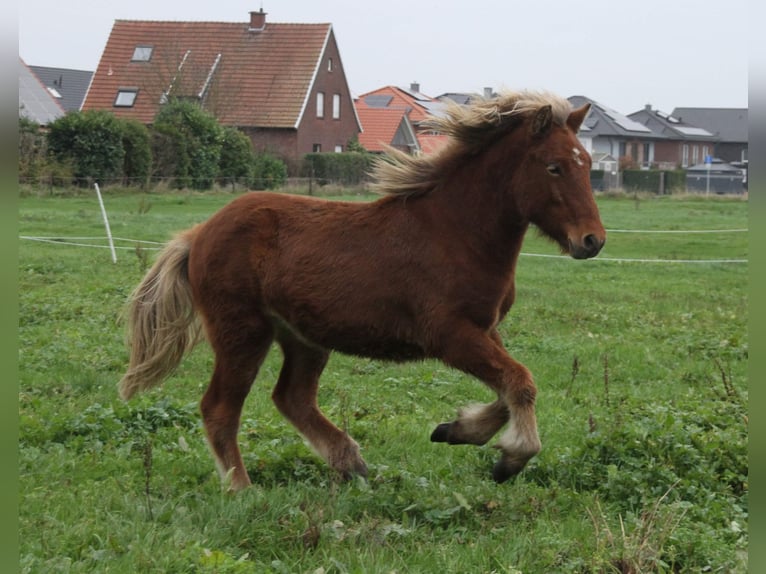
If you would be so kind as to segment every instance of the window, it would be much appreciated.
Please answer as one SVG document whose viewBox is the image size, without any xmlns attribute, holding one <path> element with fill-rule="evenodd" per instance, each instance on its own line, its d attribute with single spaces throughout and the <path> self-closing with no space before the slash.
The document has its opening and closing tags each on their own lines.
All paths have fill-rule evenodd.
<svg viewBox="0 0 766 574">
<path fill-rule="evenodd" d="M 324 93 L 318 91 L 316 101 L 316 114 L 317 118 L 324 118 Z"/>
<path fill-rule="evenodd" d="M 153 46 L 139 45 L 134 49 L 133 57 L 132 55 L 131 61 L 138 62 L 146 62 L 150 61 L 153 50 Z"/>
<path fill-rule="evenodd" d="M 707 159 L 709 155 L 709 150 L 708 146 L 703 146 L 702 149 L 702 156 L 705 162 L 707 162 Z"/>
<path fill-rule="evenodd" d="M 312 147 L 312 152 L 315 153 L 320 153 L 321 151 L 321 144 L 315 143 Z"/>
<path fill-rule="evenodd" d="M 117 107 L 131 107 L 134 105 L 138 92 L 138 88 L 121 88 L 117 93 L 113 106 Z"/>
<path fill-rule="evenodd" d="M 338 153 L 342 153 L 343 151 L 343 146 L 341 145 L 336 145 L 334 149 L 335 152 Z"/>
<path fill-rule="evenodd" d="M 651 144 L 649 143 L 644 143 L 643 146 L 643 164 L 648 166 L 651 162 L 650 152 L 651 150 Z"/>
<path fill-rule="evenodd" d="M 699 162 L 699 147 L 695 144 L 692 149 L 692 165 L 697 165 Z"/>
<path fill-rule="evenodd" d="M 683 144 L 682 149 L 682 167 L 688 167 L 689 163 L 689 148 L 688 144 Z"/>
<path fill-rule="evenodd" d="M 328 62 L 327 69 L 328 72 L 332 72 L 333 70 L 333 60 L 332 58 L 328 58 Z"/>
<path fill-rule="evenodd" d="M 340 103 L 341 101 L 340 94 L 333 94 L 333 104 L 332 115 L 333 119 L 340 119 Z"/>
</svg>

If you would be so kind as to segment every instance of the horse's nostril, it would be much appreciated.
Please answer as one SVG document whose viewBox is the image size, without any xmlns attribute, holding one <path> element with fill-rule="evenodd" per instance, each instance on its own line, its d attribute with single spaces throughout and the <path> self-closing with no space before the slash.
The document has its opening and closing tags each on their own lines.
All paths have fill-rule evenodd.
<svg viewBox="0 0 766 574">
<path fill-rule="evenodd" d="M 598 237 L 593 234 L 588 234 L 590 235 L 585 236 L 583 242 L 586 249 L 591 252 L 600 250 L 602 244 Z"/>
</svg>

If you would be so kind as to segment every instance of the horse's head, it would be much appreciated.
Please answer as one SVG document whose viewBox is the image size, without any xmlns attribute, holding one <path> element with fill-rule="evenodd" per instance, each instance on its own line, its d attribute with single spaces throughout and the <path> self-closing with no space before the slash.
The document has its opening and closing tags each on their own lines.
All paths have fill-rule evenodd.
<svg viewBox="0 0 766 574">
<path fill-rule="evenodd" d="M 564 252 L 577 259 L 591 258 L 598 254 L 605 242 L 606 235 L 590 185 L 591 157 L 578 140 L 576 135 L 590 108 L 590 103 L 574 110 L 564 118 L 555 118 L 550 105 L 545 105 L 530 115 L 527 138 L 529 145 L 523 165 L 517 172 L 516 184 L 525 190 L 522 208 L 524 215 L 546 235 L 553 239 Z"/>
</svg>

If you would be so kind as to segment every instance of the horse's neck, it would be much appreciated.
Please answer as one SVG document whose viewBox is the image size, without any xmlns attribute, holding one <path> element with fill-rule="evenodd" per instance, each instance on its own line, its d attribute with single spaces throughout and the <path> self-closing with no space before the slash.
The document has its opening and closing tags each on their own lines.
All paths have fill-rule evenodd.
<svg viewBox="0 0 766 574">
<path fill-rule="evenodd" d="M 431 217 L 442 230 L 474 253 L 480 253 L 484 259 L 500 269 L 511 273 L 516 263 L 529 223 L 517 211 L 515 206 L 506 193 L 501 191 L 495 183 L 484 173 L 455 173 L 453 178 L 426 196 Z"/>
</svg>

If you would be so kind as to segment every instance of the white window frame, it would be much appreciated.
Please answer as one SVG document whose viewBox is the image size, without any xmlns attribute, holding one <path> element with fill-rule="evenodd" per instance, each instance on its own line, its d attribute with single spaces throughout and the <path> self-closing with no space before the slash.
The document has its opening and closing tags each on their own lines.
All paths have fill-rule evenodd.
<svg viewBox="0 0 766 574">
<path fill-rule="evenodd" d="M 324 102 L 325 96 L 324 92 L 319 91 L 321 92 L 317 92 L 316 101 L 316 116 L 321 119 L 324 118 L 324 108 L 325 104 Z"/>
<path fill-rule="evenodd" d="M 332 118 L 336 120 L 340 119 L 341 111 L 341 98 L 340 94 L 333 94 L 332 109 Z"/>
</svg>

